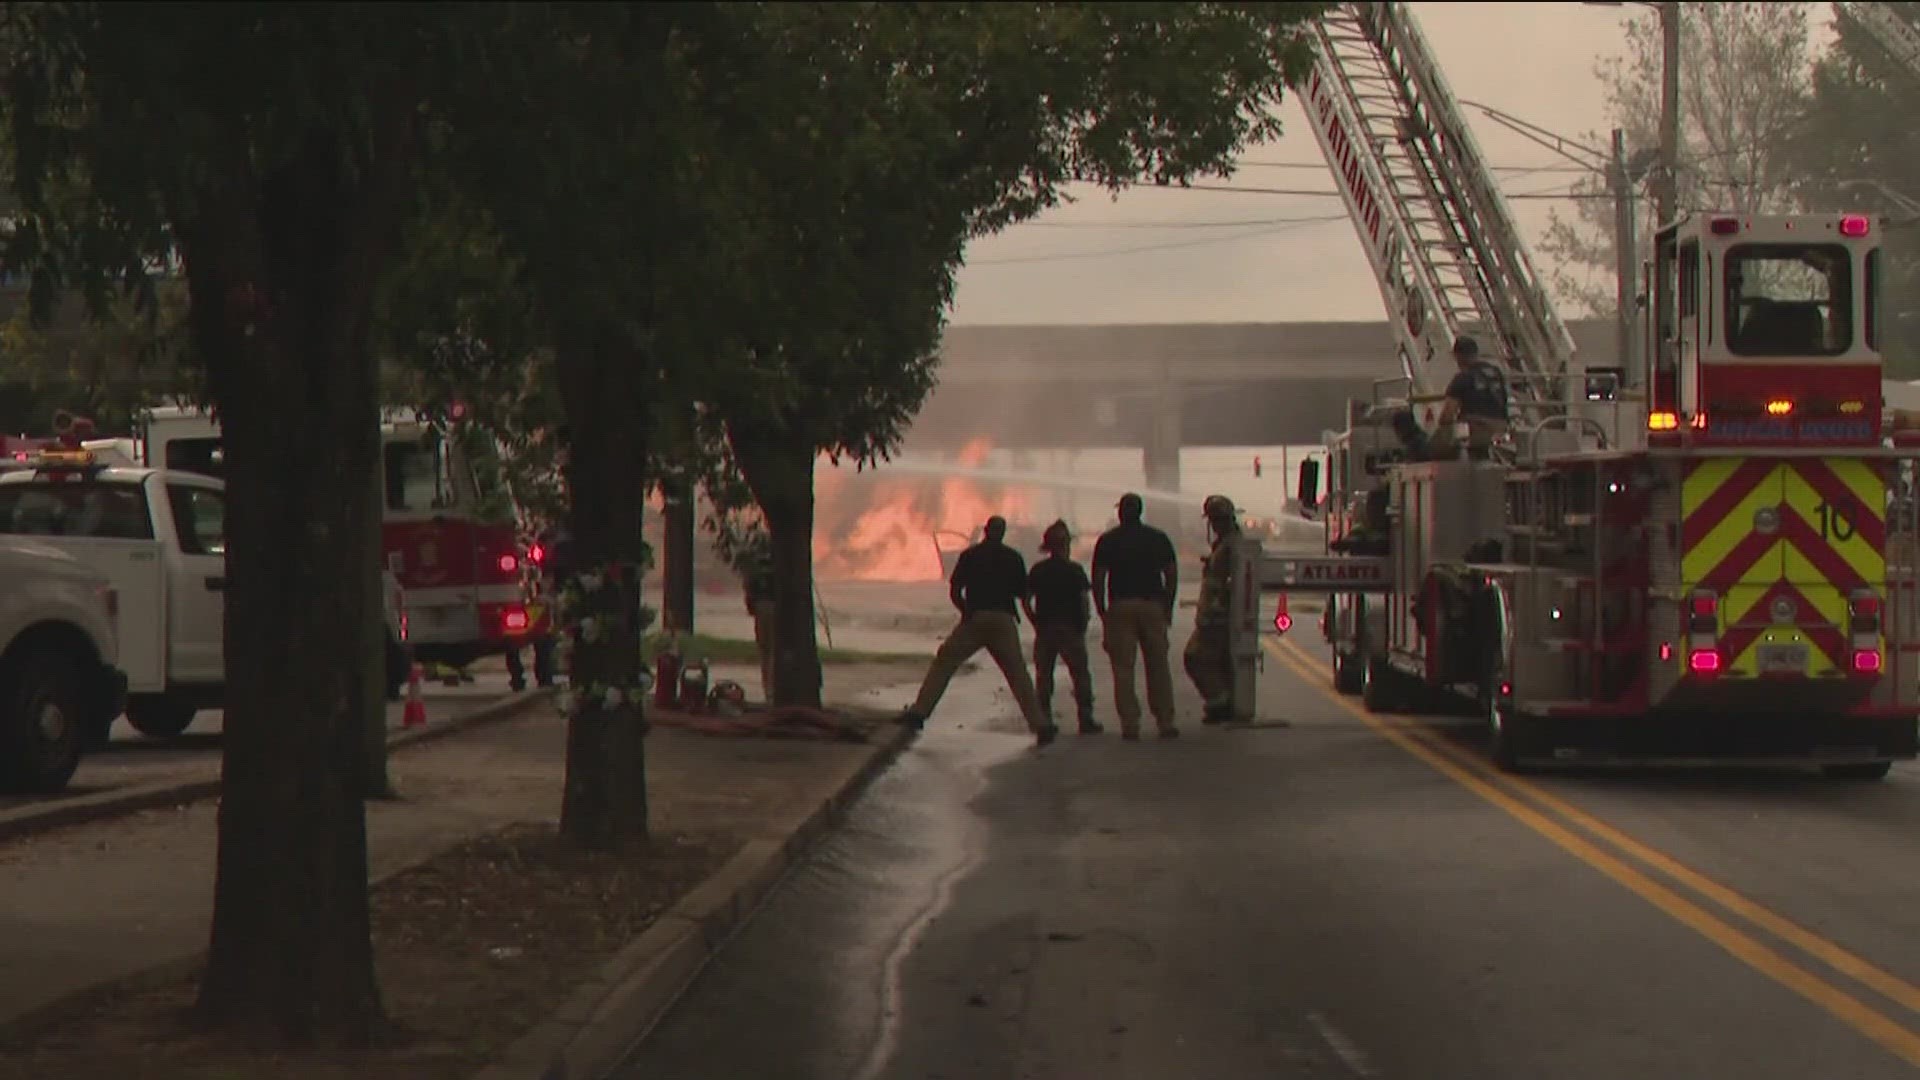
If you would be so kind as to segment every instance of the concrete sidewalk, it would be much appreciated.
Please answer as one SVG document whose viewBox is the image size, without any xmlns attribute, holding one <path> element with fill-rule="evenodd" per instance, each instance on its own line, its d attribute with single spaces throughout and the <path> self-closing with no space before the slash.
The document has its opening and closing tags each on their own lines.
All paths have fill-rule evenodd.
<svg viewBox="0 0 1920 1080">
<path fill-rule="evenodd" d="M 0 953 L 9 959 L 0 975 L 0 1023 L 87 988 L 192 958 L 204 950 L 211 912 L 216 850 L 216 803 L 210 800 L 174 809 L 148 811 L 0 844 Z M 564 770 L 565 725 L 550 708 L 536 707 L 524 715 L 396 754 L 391 763 L 403 800 L 367 805 L 371 876 L 385 877 L 474 837 L 517 823 L 557 821 Z M 856 770 L 875 748 L 866 744 L 707 737 L 659 726 L 649 739 L 649 780 L 655 827 L 664 830 L 723 829 L 755 839 L 761 822 L 787 822 L 827 769 Z M 898 665 L 848 665 L 827 670 L 831 699 L 881 709 L 899 708 L 911 695 Z"/>
</svg>

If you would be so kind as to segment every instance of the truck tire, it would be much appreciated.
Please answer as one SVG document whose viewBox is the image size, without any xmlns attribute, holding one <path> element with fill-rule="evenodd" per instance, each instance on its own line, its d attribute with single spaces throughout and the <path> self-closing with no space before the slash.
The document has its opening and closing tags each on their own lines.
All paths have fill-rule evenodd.
<svg viewBox="0 0 1920 1080">
<path fill-rule="evenodd" d="M 1880 762 L 1822 766 L 1823 777 L 1836 780 L 1859 781 L 1877 781 L 1887 778 L 1892 764 L 1889 760 Z"/>
<path fill-rule="evenodd" d="M 139 733 L 153 739 L 170 739 L 181 736 L 192 723 L 198 711 L 196 706 L 188 702 L 162 695 L 130 698 L 127 707 L 127 720 Z"/>
<path fill-rule="evenodd" d="M 1383 657 L 1375 656 L 1358 660 L 1361 683 L 1360 691 L 1363 703 L 1369 712 L 1388 713 L 1403 711 L 1406 702 L 1402 692 L 1403 677 L 1389 666 Z"/>
<path fill-rule="evenodd" d="M 1358 694 L 1363 691 L 1366 680 L 1364 661 L 1354 655 L 1341 652 L 1336 646 L 1332 653 L 1332 683 L 1337 692 L 1346 695 Z"/>
<path fill-rule="evenodd" d="M 1496 768 L 1504 772 L 1520 774 L 1534 771 L 1529 767 L 1522 765 L 1517 756 L 1517 747 L 1523 740 L 1519 737 L 1525 729 L 1526 719 L 1514 710 L 1510 699 L 1504 698 L 1499 691 L 1499 681 L 1496 673 L 1479 687 L 1476 699 L 1485 722 L 1489 758 Z"/>
<path fill-rule="evenodd" d="M 63 790 L 76 770 L 88 735 L 78 664 L 67 654 L 49 649 L 37 649 L 6 661 L 0 668 L 0 787 L 14 794 L 49 794 Z"/>
</svg>

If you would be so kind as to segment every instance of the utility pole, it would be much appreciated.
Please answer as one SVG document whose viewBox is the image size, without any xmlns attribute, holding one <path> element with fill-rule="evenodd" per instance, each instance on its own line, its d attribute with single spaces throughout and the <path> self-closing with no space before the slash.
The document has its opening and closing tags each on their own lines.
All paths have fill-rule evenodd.
<svg viewBox="0 0 1920 1080">
<path fill-rule="evenodd" d="M 1633 179 L 1626 153 L 1624 132 L 1617 128 L 1612 131 L 1611 144 L 1612 157 L 1608 177 L 1615 205 L 1616 290 L 1616 316 L 1617 354 L 1625 371 L 1625 381 L 1628 386 L 1644 386 L 1645 379 L 1637 361 L 1637 339 L 1636 328 L 1638 256 L 1635 217 L 1635 197 Z"/>
<path fill-rule="evenodd" d="M 1677 213 L 1677 185 L 1679 161 L 1681 96 L 1680 89 L 1681 8 L 1677 0 L 1663 0 L 1658 8 L 1663 38 L 1663 77 L 1659 174 L 1656 187 L 1656 230 L 1671 222 Z"/>
</svg>

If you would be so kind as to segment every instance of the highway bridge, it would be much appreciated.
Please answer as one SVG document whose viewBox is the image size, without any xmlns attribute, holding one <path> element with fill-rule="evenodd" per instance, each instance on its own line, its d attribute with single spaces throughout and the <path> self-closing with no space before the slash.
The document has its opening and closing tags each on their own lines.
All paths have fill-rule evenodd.
<svg viewBox="0 0 1920 1080">
<path fill-rule="evenodd" d="M 908 442 L 913 449 L 952 449 L 983 435 L 997 446 L 1022 448 L 1139 447 L 1147 454 L 1150 481 L 1172 480 L 1178 469 L 1165 460 L 1181 446 L 1249 446 L 1314 443 L 1343 416 L 1346 399 L 1369 397 L 1374 381 L 1401 375 L 1385 322 L 1303 322 L 1194 324 L 955 326 L 946 331 L 937 389 L 915 422 Z M 1605 319 L 1577 321 L 1569 326 L 1584 358 L 1612 358 L 1615 324 Z"/>
</svg>

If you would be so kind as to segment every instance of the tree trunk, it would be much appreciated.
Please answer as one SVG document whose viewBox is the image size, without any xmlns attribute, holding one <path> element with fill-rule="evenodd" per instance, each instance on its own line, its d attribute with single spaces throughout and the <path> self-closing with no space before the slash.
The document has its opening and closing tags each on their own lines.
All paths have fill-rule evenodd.
<svg viewBox="0 0 1920 1080">
<path fill-rule="evenodd" d="M 561 343 L 556 350 L 556 367 L 571 436 L 566 470 L 572 539 L 571 565 L 563 569 L 570 578 L 599 576 L 604 587 L 597 594 L 565 589 L 581 606 L 567 612 L 564 632 L 572 639 L 571 686 L 575 697 L 568 723 L 566 780 L 561 813 L 561 833 L 578 842 L 601 847 L 648 835 L 644 737 L 646 724 L 640 678 L 642 670 L 641 578 L 647 555 L 641 529 L 645 500 L 642 470 L 646 446 L 645 410 L 636 391 L 639 359 L 606 333 L 594 339 Z M 620 699 L 609 708 L 607 691 L 618 690 Z"/>
<path fill-rule="evenodd" d="M 774 706 L 819 708 L 822 704 L 822 672 L 816 637 L 811 552 L 814 524 L 814 482 L 815 454 L 810 444 L 795 449 L 771 439 L 753 439 L 731 434 L 734 455 L 765 519 L 773 560 L 775 614 L 774 651 Z"/>
<path fill-rule="evenodd" d="M 366 491 L 378 454 L 375 366 L 368 343 L 368 310 L 400 216 L 398 152 L 348 171 L 343 142 L 316 134 L 290 163 L 262 176 L 238 164 L 201 194 L 197 215 L 180 214 L 192 299 L 192 328 L 222 425 L 227 467 L 226 715 L 213 921 L 198 1013 L 205 1022 L 254 1042 L 283 1046 L 364 1046 L 374 1037 L 383 1015 L 371 948 L 363 790 L 366 718 L 360 643 L 370 619 L 366 581 L 371 507 Z"/>
<path fill-rule="evenodd" d="M 361 575 L 368 593 L 365 627 L 361 636 L 362 692 L 364 699 L 362 724 L 365 759 L 362 777 L 362 794 L 369 799 L 397 799 L 388 768 L 387 717 L 387 630 L 384 617 L 386 589 L 382 568 L 383 552 L 381 525 L 384 509 L 381 472 L 377 467 L 369 471 L 363 485 L 368 506 L 366 566 Z"/>
</svg>

